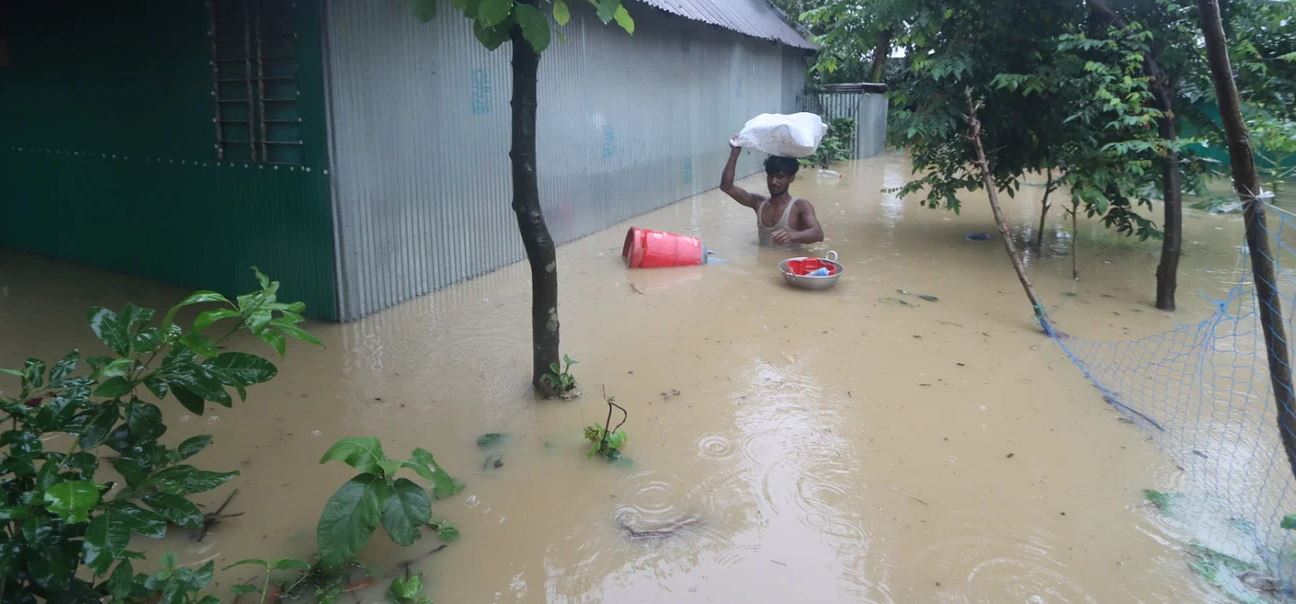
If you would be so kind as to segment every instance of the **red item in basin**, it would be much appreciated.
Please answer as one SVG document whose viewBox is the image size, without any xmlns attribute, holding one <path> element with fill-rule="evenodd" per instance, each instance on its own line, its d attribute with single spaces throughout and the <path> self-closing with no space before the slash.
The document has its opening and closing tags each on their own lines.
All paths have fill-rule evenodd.
<svg viewBox="0 0 1296 604">
<path fill-rule="evenodd" d="M 826 268 L 830 276 L 837 273 L 837 268 L 831 264 L 818 258 L 807 258 L 805 259 L 796 259 L 788 261 L 788 267 L 794 275 L 801 276 L 805 276 L 812 272 L 822 268 Z"/>
</svg>

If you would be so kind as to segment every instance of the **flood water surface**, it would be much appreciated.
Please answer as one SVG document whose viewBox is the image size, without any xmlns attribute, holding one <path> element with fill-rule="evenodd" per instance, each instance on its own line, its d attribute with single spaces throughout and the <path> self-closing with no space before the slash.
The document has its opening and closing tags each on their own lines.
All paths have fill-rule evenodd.
<svg viewBox="0 0 1296 604">
<path fill-rule="evenodd" d="M 426 447 L 468 486 L 462 494 L 434 504 L 434 515 L 459 525 L 463 539 L 413 565 L 426 573 L 438 602 L 1155 602 L 1225 601 L 1189 570 L 1184 538 L 1157 521 L 1140 491 L 1174 482 L 1179 471 L 1138 429 L 1120 418 L 1036 325 L 997 238 L 983 197 L 969 195 L 959 216 L 881 193 L 909 175 L 905 159 L 887 155 L 848 166 L 840 180 L 804 173 L 792 191 L 814 202 L 829 238 L 813 251 L 837 250 L 847 271 L 835 288 L 814 293 L 787 288 L 775 267 L 789 253 L 757 249 L 753 212 L 712 191 L 559 248 L 562 335 L 584 395 L 574 402 L 535 401 L 529 390 L 529 273 L 518 264 L 348 325 L 312 324 L 326 348 L 291 347 L 275 381 L 253 389 L 248 403 L 198 418 L 166 403 L 174 438 L 212 433 L 216 443 L 194 461 L 203 468 L 240 470 L 229 512 L 240 512 L 198 543 L 182 532 L 149 550 L 176 550 L 184 562 L 311 554 L 317 513 L 332 491 L 351 476 L 342 464 L 318 465 L 319 456 L 340 436 L 378 435 L 391 456 Z M 1121 338 L 1198 320 L 1232 279 L 1241 227 L 1236 219 L 1188 212 L 1178 314 L 1152 309 L 1157 243 L 1137 244 L 1082 222 L 1078 282 L 1071 280 L 1070 225 L 1050 221 L 1043 252 L 1026 253 L 1033 277 L 1061 328 L 1091 338 Z M 184 292 L 0 249 L 0 366 L 15 366 L 29 353 L 52 358 L 73 347 L 96 350 L 83 315 L 90 305 L 170 304 Z M 626 271 L 618 255 L 628 224 L 698 235 L 727 262 L 696 268 Z M 604 391 L 629 410 L 625 465 L 587 459 L 582 428 L 605 419 Z M 435 547 L 431 537 L 404 551 L 377 535 L 363 557 L 380 574 Z M 1021 240 L 1033 238 L 1039 189 L 1028 187 L 1006 208 Z M 477 448 L 479 434 L 508 434 L 494 452 Z M 222 589 L 252 575 L 235 570 L 217 574 Z M 380 602 L 384 586 L 356 597 Z M 204 502 L 215 506 L 230 492 L 228 486 Z M 968 233 L 991 233 L 990 241 L 969 241 Z"/>
</svg>

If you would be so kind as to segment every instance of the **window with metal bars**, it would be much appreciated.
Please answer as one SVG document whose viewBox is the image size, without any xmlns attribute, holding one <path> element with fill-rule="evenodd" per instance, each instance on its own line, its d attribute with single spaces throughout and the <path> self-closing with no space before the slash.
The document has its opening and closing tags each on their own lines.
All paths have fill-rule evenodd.
<svg viewBox="0 0 1296 604">
<path fill-rule="evenodd" d="M 294 24 L 294 5 L 292 0 L 209 0 L 212 81 L 215 112 L 213 120 L 216 138 L 215 148 L 218 159 L 297 165 L 302 164 L 302 143 L 298 77 L 297 42 Z"/>
</svg>

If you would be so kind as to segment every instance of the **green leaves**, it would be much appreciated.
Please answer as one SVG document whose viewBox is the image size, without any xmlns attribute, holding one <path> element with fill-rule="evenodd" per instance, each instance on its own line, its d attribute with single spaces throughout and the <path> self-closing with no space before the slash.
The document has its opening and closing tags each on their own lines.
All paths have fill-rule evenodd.
<svg viewBox="0 0 1296 604">
<path fill-rule="evenodd" d="M 99 491 L 95 483 L 88 481 L 67 481 L 55 484 L 45 491 L 44 498 L 46 509 L 68 523 L 82 523 L 88 521 L 90 512 L 98 503 L 100 499 Z"/>
<path fill-rule="evenodd" d="M 428 523 L 431 515 L 431 501 L 423 488 L 407 479 L 401 478 L 394 481 L 392 494 L 383 503 L 382 516 L 381 521 L 391 539 L 398 544 L 404 546 L 412 545 L 419 535 L 419 527 Z"/>
<path fill-rule="evenodd" d="M 361 474 L 343 484 L 326 503 L 317 525 L 317 542 L 321 563 L 327 568 L 336 568 L 352 558 L 366 544 L 379 523 L 384 496 L 390 494 L 389 487 L 379 477 L 369 474 Z"/>
<path fill-rule="evenodd" d="M 379 462 L 387 460 L 377 437 L 349 437 L 338 440 L 320 459 L 321 464 L 338 459 L 363 473 L 384 474 Z"/>
<path fill-rule="evenodd" d="M 520 3 L 516 0 L 450 0 L 451 4 L 473 23 L 474 35 L 483 46 L 493 51 L 510 39 L 510 32 L 516 26 L 524 39 L 538 55 L 546 50 L 552 40 L 549 19 L 537 5 Z M 586 0 L 595 7 L 598 18 L 605 24 L 614 22 L 632 36 L 635 30 L 635 21 L 620 0 Z M 411 8 L 416 18 L 423 22 L 431 21 L 436 11 L 435 0 L 411 0 Z M 560 26 L 566 26 L 571 20 L 571 11 L 567 0 L 552 0 L 552 18 Z"/>
<path fill-rule="evenodd" d="M 1290 530 L 1292 529 L 1296 529 L 1296 514 L 1289 514 L 1282 517 L 1280 525 L 1281 528 Z"/>
<path fill-rule="evenodd" d="M 431 604 L 431 599 L 421 593 L 424 587 L 422 573 L 395 578 L 390 585 L 387 593 L 389 601 L 399 604 Z"/>
<path fill-rule="evenodd" d="M 121 503 L 108 506 L 88 524 L 83 545 L 84 561 L 96 574 L 106 574 L 113 563 L 126 555 L 126 550 L 132 533 L 155 539 L 159 539 L 165 536 L 166 524 L 162 517 L 155 513 L 129 503 Z"/>
<path fill-rule="evenodd" d="M 635 32 L 635 22 L 631 15 L 623 5 L 619 5 L 616 9 L 613 17 L 617 24 L 628 34 L 633 35 Z"/>
<path fill-rule="evenodd" d="M 520 4 L 515 7 L 515 21 L 521 29 L 524 39 L 530 44 L 537 54 L 542 53 L 550 43 L 550 34 L 549 23 L 546 17 L 531 5 Z"/>
<path fill-rule="evenodd" d="M 413 470 L 425 479 L 434 483 L 433 498 L 442 499 L 458 493 L 463 490 L 463 484 L 456 480 L 437 464 L 431 453 L 421 448 L 415 448 L 412 454 L 412 460 L 408 462 L 403 462 L 403 466 Z"/>
<path fill-rule="evenodd" d="M 223 352 L 204 365 L 223 383 L 232 386 L 246 386 L 262 383 L 271 379 L 277 374 L 277 369 L 274 364 L 267 360 L 251 354 L 239 352 Z"/>
<path fill-rule="evenodd" d="M 409 546 L 419 538 L 422 527 L 430 523 L 432 498 L 424 488 L 409 479 L 393 476 L 402 468 L 407 468 L 433 483 L 433 496 L 439 499 L 461 491 L 462 485 L 442 469 L 427 450 L 415 449 L 410 460 L 404 461 L 391 459 L 386 456 L 378 439 L 371 437 L 349 437 L 338 440 L 322 457 L 320 462 L 341 461 L 360 471 L 331 497 L 317 525 L 317 540 L 322 562 L 327 567 L 335 568 L 353 557 L 366 543 L 380 521 L 391 540 L 400 545 Z"/>
<path fill-rule="evenodd" d="M 415 16 L 420 22 L 426 23 L 435 17 L 436 13 L 436 4 L 437 0 L 412 0 L 412 4 Z"/>
<path fill-rule="evenodd" d="M 88 313 L 88 325 L 111 354 L 84 358 L 74 350 L 49 368 L 40 359 L 28 359 L 21 370 L 0 370 L 0 374 L 21 379 L 21 386 L 0 401 L 9 420 L 0 435 L 0 469 L 8 499 L 0 502 L 0 519 L 13 527 L 0 551 L 0 591 L 30 600 L 30 593 L 51 601 L 89 601 L 109 597 L 116 601 L 143 599 L 171 604 L 214 604 L 215 598 L 199 593 L 211 581 L 212 567 L 178 568 L 171 557 L 163 559 L 163 569 L 149 576 L 135 574 L 130 560 L 142 556 L 127 549 L 133 536 L 163 538 L 169 523 L 196 528 L 203 526 L 204 513 L 186 497 L 220 487 L 238 473 L 206 471 L 180 463 L 207 448 L 212 437 L 203 435 L 187 438 L 174 450 L 156 441 L 167 431 L 161 407 L 138 397 L 150 393 L 158 399 L 173 395 L 192 412 L 201 413 L 206 402 L 230 405 L 229 387 L 245 397 L 246 387 L 272 379 L 278 371 L 271 362 L 253 354 L 221 350 L 224 339 L 240 330 L 251 331 L 282 354 L 288 338 L 319 342 L 300 327 L 304 305 L 277 301 L 278 284 L 256 270 L 258 290 L 232 301 L 215 292 L 198 291 L 170 309 L 160 324 L 154 322 L 155 311 L 129 304 L 117 311 L 97 307 Z M 118 453 L 109 459 L 126 484 L 109 499 L 104 498 L 112 484 L 95 482 L 105 445 Z M 391 514 L 393 528 L 423 518 L 416 496 L 405 493 Z M 222 308 L 199 309 L 193 327 L 186 329 L 173 323 L 181 309 L 203 304 L 222 304 Z M 67 453 L 44 449 L 43 444 L 53 434 L 71 435 L 76 441 Z M 223 321 L 230 328 L 214 339 L 203 330 Z M 385 460 L 379 465 L 395 473 L 400 461 Z M 295 563 L 276 562 L 275 570 L 300 569 Z M 381 481 L 376 489 L 393 491 Z"/>
<path fill-rule="evenodd" d="M 514 0 L 480 0 L 477 16 L 477 21 L 486 27 L 493 27 L 502 24 L 514 10 Z"/>
<path fill-rule="evenodd" d="M 571 18 L 570 9 L 565 0 L 554 0 L 552 12 L 556 23 L 560 26 L 563 26 L 567 25 Z"/>
<path fill-rule="evenodd" d="M 186 495 L 209 491 L 223 484 L 233 477 L 238 475 L 238 471 L 224 472 L 216 472 L 200 470 L 190 465 L 175 465 L 157 472 L 151 476 L 148 482 L 162 493 L 172 495 Z"/>
</svg>

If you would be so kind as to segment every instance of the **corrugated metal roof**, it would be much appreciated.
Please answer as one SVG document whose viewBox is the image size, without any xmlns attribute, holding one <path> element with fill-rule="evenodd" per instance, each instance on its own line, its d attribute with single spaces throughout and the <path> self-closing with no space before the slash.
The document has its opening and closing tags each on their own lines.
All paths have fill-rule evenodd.
<svg viewBox="0 0 1296 604">
<path fill-rule="evenodd" d="M 728 29 L 745 35 L 777 42 L 792 47 L 813 50 L 818 49 L 788 23 L 781 12 L 770 4 L 768 0 L 639 0 L 645 4 L 675 15 Z"/>
</svg>

